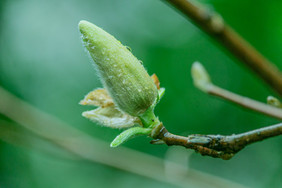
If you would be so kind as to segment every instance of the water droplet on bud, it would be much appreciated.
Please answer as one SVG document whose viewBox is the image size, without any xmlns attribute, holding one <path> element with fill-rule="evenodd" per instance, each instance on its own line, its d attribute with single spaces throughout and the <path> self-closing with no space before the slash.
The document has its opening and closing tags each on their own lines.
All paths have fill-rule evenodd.
<svg viewBox="0 0 282 188">
<path fill-rule="evenodd" d="M 132 52 L 132 50 L 129 46 L 125 46 L 127 49 L 128 50 L 131 52 Z"/>
</svg>

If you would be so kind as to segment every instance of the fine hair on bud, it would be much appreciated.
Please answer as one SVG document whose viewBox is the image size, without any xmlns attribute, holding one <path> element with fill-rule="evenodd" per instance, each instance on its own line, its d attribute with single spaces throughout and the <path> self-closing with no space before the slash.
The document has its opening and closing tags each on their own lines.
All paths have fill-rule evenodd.
<svg viewBox="0 0 282 188">
<path fill-rule="evenodd" d="M 123 46 L 120 42 L 107 32 L 95 25 L 86 21 L 80 21 L 79 25 L 79 29 L 82 35 L 82 39 L 84 44 L 96 66 L 103 84 L 119 109 L 133 116 L 138 116 L 144 113 L 156 100 L 158 94 L 156 86 L 141 63 L 131 52 L 127 47 Z"/>
</svg>

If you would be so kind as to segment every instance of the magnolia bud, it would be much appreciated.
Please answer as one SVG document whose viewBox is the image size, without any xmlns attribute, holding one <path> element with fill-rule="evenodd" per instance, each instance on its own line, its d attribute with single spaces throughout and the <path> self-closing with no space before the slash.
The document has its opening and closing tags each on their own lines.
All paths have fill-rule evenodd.
<svg viewBox="0 0 282 188">
<path fill-rule="evenodd" d="M 138 116 L 142 114 L 154 103 L 157 98 L 158 93 L 155 85 L 143 66 L 140 62 L 130 51 L 111 35 L 100 28 L 86 21 L 80 21 L 79 25 L 79 29 L 82 34 L 82 38 L 85 45 L 95 63 L 101 78 L 103 84 L 114 101 L 117 106 L 123 111 L 133 116 Z"/>
</svg>

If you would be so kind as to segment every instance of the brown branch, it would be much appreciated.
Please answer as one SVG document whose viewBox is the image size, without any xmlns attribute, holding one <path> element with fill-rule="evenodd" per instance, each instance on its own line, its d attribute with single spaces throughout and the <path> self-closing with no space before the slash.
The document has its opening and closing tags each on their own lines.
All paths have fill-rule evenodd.
<svg viewBox="0 0 282 188">
<path fill-rule="evenodd" d="M 269 116 L 272 117 L 282 120 L 282 109 L 277 108 L 260 102 L 254 100 L 246 97 L 244 97 L 221 88 L 212 84 L 208 88 L 206 92 L 211 95 L 219 97 L 232 102 L 241 106 L 245 108 L 253 110 Z"/>
<path fill-rule="evenodd" d="M 282 123 L 258 129 L 243 133 L 239 134 L 235 134 L 227 136 L 219 135 L 204 135 L 196 134 L 187 136 L 189 137 L 180 136 L 169 133 L 165 127 L 162 124 L 156 128 L 152 137 L 156 139 L 150 142 L 153 144 L 157 144 L 162 143 L 169 145 L 167 146 L 176 145 L 183 146 L 190 149 L 193 149 L 203 155 L 206 155 L 217 158 L 221 158 L 227 160 L 231 158 L 238 152 L 248 145 L 272 137 L 277 136 L 282 134 Z"/>
<path fill-rule="evenodd" d="M 244 97 L 229 91 L 221 88 L 213 84 L 208 73 L 202 65 L 202 64 L 198 62 L 194 62 L 192 66 L 191 71 L 192 76 L 195 87 L 196 87 L 200 90 L 211 95 L 219 97 L 232 102 L 241 106 L 245 108 L 253 110 L 264 114 L 278 119 L 282 120 L 282 109 L 275 107 L 280 105 L 280 101 L 277 99 L 273 97 L 268 97 L 268 102 L 273 103 L 277 106 L 268 105 L 246 97 Z"/>
<path fill-rule="evenodd" d="M 200 6 L 196 6 L 196 5 L 187 0 L 164 0 L 171 4 L 194 22 L 203 30 L 218 41 L 243 63 L 246 65 L 282 96 L 282 75 L 280 71 L 268 60 L 264 57 L 247 42 L 238 34 L 230 27 L 227 25 L 219 15 L 208 10 Z"/>
</svg>

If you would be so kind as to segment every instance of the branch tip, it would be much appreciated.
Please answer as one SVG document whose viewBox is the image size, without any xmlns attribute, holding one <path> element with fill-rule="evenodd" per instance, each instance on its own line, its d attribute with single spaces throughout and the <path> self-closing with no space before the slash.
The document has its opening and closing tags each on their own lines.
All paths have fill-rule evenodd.
<svg viewBox="0 0 282 188">
<path fill-rule="evenodd" d="M 272 96 L 268 96 L 267 99 L 267 104 L 268 104 L 275 107 L 280 108 L 282 108 L 282 103 L 280 102 L 281 101 L 276 98 Z"/>
<path fill-rule="evenodd" d="M 212 84 L 210 77 L 208 73 L 204 67 L 200 62 L 194 62 L 192 65 L 191 72 L 194 84 L 198 89 L 202 90 L 202 91 L 207 93 L 209 89 Z"/>
</svg>

